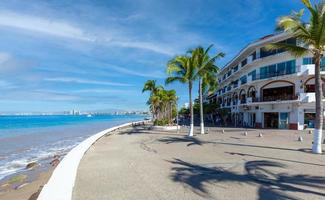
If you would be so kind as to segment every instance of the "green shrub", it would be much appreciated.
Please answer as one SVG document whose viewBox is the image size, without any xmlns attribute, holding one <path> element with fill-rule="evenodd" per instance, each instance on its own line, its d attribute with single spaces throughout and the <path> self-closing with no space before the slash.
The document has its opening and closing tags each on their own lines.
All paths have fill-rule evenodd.
<svg viewBox="0 0 325 200">
<path fill-rule="evenodd" d="M 159 119 L 161 120 L 156 119 L 154 122 L 154 125 L 160 126 L 164 126 L 168 124 L 168 119 L 164 118 L 165 119 Z"/>
</svg>

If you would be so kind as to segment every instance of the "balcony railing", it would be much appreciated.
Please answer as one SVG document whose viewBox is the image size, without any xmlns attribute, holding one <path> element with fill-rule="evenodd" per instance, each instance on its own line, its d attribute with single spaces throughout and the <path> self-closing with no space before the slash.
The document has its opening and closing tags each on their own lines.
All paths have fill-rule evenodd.
<svg viewBox="0 0 325 200">
<path fill-rule="evenodd" d="M 250 78 L 251 81 L 260 80 L 266 79 L 269 78 L 281 76 L 293 74 L 297 71 L 293 70 L 288 72 L 287 71 L 275 72 L 270 73 L 266 73 L 260 74 L 252 75 Z"/>
<path fill-rule="evenodd" d="M 240 102 L 242 104 L 246 104 L 246 97 L 245 99 L 241 99 Z"/>
<path fill-rule="evenodd" d="M 283 95 L 279 96 L 268 96 L 261 98 L 253 97 L 251 98 L 253 103 L 258 102 L 265 102 L 276 101 L 280 101 L 297 100 L 298 98 L 298 96 L 294 95 Z"/>
</svg>

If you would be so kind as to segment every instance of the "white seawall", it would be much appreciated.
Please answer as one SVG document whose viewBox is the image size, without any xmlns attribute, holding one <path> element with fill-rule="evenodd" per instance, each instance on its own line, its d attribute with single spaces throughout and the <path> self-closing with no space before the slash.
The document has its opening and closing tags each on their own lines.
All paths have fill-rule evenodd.
<svg viewBox="0 0 325 200">
<path fill-rule="evenodd" d="M 102 131 L 96 134 L 91 136 L 82 142 L 74 148 L 68 153 L 54 170 L 52 175 L 48 182 L 44 186 L 37 200 L 71 200 L 76 177 L 79 164 L 83 156 L 90 147 L 99 139 L 105 135 L 110 133 L 115 130 L 129 126 L 133 124 L 145 123 L 149 121 L 141 121 L 137 122 L 132 122 L 113 127 Z"/>
</svg>

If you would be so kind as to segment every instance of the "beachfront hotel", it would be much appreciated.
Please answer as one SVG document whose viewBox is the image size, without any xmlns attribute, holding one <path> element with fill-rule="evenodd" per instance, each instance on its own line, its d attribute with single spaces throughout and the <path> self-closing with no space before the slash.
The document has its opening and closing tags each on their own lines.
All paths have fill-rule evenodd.
<svg viewBox="0 0 325 200">
<path fill-rule="evenodd" d="M 281 42 L 291 44 L 304 45 L 284 32 L 278 34 L 268 35 L 256 41 L 249 44 L 235 57 L 227 64 L 222 68 L 218 76 L 219 88 L 215 93 L 207 96 L 206 100 L 210 102 L 218 102 L 221 108 L 228 109 L 230 113 L 227 120 L 228 124 L 239 127 L 271 128 L 301 130 L 314 127 L 315 113 L 315 81 L 314 77 L 315 73 L 313 59 L 309 56 L 297 58 L 292 55 L 283 49 L 272 50 L 268 50 L 264 47 L 271 43 Z M 323 90 L 324 92 L 325 74 L 325 64 L 321 68 L 323 79 Z M 322 62 L 325 63 L 325 58 Z"/>
</svg>

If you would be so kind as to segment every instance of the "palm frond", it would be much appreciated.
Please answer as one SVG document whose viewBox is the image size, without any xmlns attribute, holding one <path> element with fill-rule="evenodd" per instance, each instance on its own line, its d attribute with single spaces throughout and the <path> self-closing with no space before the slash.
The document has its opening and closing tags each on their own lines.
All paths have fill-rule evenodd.
<svg viewBox="0 0 325 200">
<path fill-rule="evenodd" d="M 284 49 L 286 50 L 296 57 L 300 57 L 308 53 L 310 51 L 307 48 L 294 45 L 290 44 L 282 43 L 272 43 L 274 44 L 270 44 L 265 47 L 267 50 Z"/>
<path fill-rule="evenodd" d="M 169 77 L 165 80 L 165 84 L 169 84 L 177 81 L 182 83 L 186 83 L 187 82 L 185 78 L 183 77 Z"/>
</svg>

